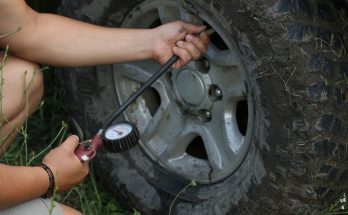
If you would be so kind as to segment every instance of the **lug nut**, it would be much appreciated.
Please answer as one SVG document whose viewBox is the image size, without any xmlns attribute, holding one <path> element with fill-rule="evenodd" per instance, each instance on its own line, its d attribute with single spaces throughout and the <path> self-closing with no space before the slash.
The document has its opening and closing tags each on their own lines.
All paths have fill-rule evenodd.
<svg viewBox="0 0 348 215">
<path fill-rule="evenodd" d="M 223 93 L 221 89 L 216 85 L 212 85 L 211 87 L 210 85 L 209 94 L 210 96 L 213 101 L 214 101 L 222 99 L 223 95 Z"/>
<path fill-rule="evenodd" d="M 204 116 L 207 118 L 211 118 L 211 112 L 207 110 L 204 112 Z"/>
<path fill-rule="evenodd" d="M 210 69 L 210 61 L 209 63 L 208 59 L 204 58 L 201 60 L 201 65 L 203 69 L 208 70 Z"/>
<path fill-rule="evenodd" d="M 198 117 L 203 123 L 207 123 L 211 121 L 212 119 L 212 115 L 211 111 L 206 109 L 203 109 L 199 111 L 197 117 L 198 115 Z"/>
<path fill-rule="evenodd" d="M 216 88 L 214 92 L 215 96 L 220 97 L 222 96 L 222 91 L 218 88 Z"/>
<path fill-rule="evenodd" d="M 210 64 L 208 60 L 206 59 L 204 59 L 203 62 L 202 62 L 204 67 L 208 69 L 210 66 Z"/>
</svg>

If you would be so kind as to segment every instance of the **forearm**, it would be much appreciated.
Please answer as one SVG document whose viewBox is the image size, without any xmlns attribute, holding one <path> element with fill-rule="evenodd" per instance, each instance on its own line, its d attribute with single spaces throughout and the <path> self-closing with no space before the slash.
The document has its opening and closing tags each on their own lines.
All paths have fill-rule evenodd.
<svg viewBox="0 0 348 215">
<path fill-rule="evenodd" d="M 206 51 L 209 40 L 208 36 L 201 36 L 201 32 L 205 29 L 205 26 L 198 26 L 180 22 L 175 22 L 152 29 L 124 29 L 103 27 L 85 23 L 60 16 L 49 14 L 41 14 L 36 12 L 27 6 L 24 0 L 0 0 L 0 48 L 9 45 L 11 53 L 16 56 L 36 63 L 45 64 L 56 66 L 84 66 L 115 63 L 147 59 L 151 58 L 163 64 L 174 54 L 178 56 L 179 60 L 175 63 L 174 68 L 178 68 L 185 65 L 193 59 L 198 59 Z M 6 36 L 2 36 L 19 29 L 21 30 Z"/>
<path fill-rule="evenodd" d="M 22 202 L 32 199 L 37 198 L 44 194 L 47 190 L 49 185 L 47 173 L 43 169 L 39 167 L 14 167 L 0 164 L 0 184 L 1 188 L 0 197 L 0 210 Z"/>
<path fill-rule="evenodd" d="M 33 21 L 21 26 L 21 30 L 1 40 L 0 42 L 3 46 L 8 44 L 12 53 L 17 56 L 37 63 L 59 66 L 83 66 L 101 64 L 106 64 L 136 60 L 146 59 L 151 57 L 151 52 L 155 39 L 151 31 L 155 30 L 143 29 L 139 30 L 131 29 L 122 29 L 102 27 L 85 23 L 59 16 L 50 14 L 39 14 L 34 12 Z"/>
</svg>

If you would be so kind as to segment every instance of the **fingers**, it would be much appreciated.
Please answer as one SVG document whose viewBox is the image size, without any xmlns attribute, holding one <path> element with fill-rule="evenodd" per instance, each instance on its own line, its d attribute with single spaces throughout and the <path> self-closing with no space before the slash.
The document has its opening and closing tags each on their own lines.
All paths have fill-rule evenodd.
<svg viewBox="0 0 348 215">
<path fill-rule="evenodd" d="M 186 65 L 189 61 L 194 60 L 198 60 L 203 54 L 207 52 L 207 45 L 209 42 L 209 38 L 205 33 L 201 33 L 199 37 L 190 34 L 186 35 L 185 40 L 185 41 L 179 40 L 181 41 L 177 41 L 176 45 L 178 49 L 173 50 L 174 54 L 176 54 L 180 58 L 178 62 L 174 65 L 174 68 L 177 68 L 181 66 Z"/>
<path fill-rule="evenodd" d="M 200 33 L 199 36 L 201 40 L 202 40 L 205 45 L 208 45 L 210 41 L 210 36 L 209 38 L 208 34 L 204 31 Z"/>
<path fill-rule="evenodd" d="M 162 26 L 158 27 L 158 32 L 161 32 L 162 38 L 156 47 L 156 50 L 153 51 L 153 58 L 162 64 L 166 62 L 173 54 L 177 55 L 179 59 L 172 68 L 178 68 L 184 66 L 192 60 L 196 60 L 200 58 L 203 54 L 207 52 L 207 48 L 209 41 L 209 36 L 205 33 L 203 33 L 207 26 L 201 24 L 200 26 L 180 21 L 175 22 L 166 24 Z"/>
<path fill-rule="evenodd" d="M 84 178 L 85 177 L 89 174 L 89 166 L 88 162 L 82 162 L 81 164 L 84 172 L 83 173 L 83 177 L 84 175 L 83 180 Z"/>
<path fill-rule="evenodd" d="M 198 59 L 199 57 L 207 51 L 207 46 L 202 39 L 199 38 L 199 37 L 188 34 L 185 39 L 187 40 L 185 41 L 178 41 L 176 45 L 181 48 L 187 49 L 188 51 L 192 56 L 194 60 Z"/>
<path fill-rule="evenodd" d="M 198 34 L 203 31 L 208 27 L 204 25 L 197 26 L 199 25 L 195 25 L 188 23 L 183 22 L 181 23 L 184 28 L 186 31 L 186 33 L 191 34 Z"/>
<path fill-rule="evenodd" d="M 180 57 L 179 58 L 176 62 L 173 67 L 174 68 L 176 69 L 181 67 L 185 65 L 190 61 L 192 60 L 192 57 L 190 53 L 185 49 L 177 47 L 173 47 L 173 52 L 176 56 Z"/>
<path fill-rule="evenodd" d="M 61 145 L 61 147 L 63 147 L 70 151 L 74 151 L 77 146 L 78 146 L 79 142 L 79 137 L 75 135 L 72 135 L 68 137 Z"/>
<path fill-rule="evenodd" d="M 199 37 L 195 36 L 189 34 L 189 35 L 186 36 L 186 41 L 193 44 L 201 53 L 205 53 L 207 50 L 207 43 Z"/>
</svg>

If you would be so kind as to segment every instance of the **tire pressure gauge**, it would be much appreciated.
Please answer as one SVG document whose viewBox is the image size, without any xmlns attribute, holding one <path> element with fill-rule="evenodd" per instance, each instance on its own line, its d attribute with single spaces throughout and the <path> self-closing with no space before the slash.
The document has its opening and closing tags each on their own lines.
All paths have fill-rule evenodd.
<svg viewBox="0 0 348 215">
<path fill-rule="evenodd" d="M 102 136 L 104 144 L 104 148 L 105 147 L 107 151 L 114 153 L 122 152 L 134 147 L 138 142 L 139 138 L 139 133 L 136 127 L 133 123 L 127 122 L 123 122 L 121 123 L 115 124 L 109 127 L 103 132 Z"/>
</svg>

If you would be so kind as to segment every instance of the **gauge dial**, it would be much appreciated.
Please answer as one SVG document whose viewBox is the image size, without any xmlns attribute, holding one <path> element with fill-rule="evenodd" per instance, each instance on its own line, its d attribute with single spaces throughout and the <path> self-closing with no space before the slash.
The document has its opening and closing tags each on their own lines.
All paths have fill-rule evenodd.
<svg viewBox="0 0 348 215">
<path fill-rule="evenodd" d="M 110 140 L 115 140 L 123 138 L 131 133 L 133 129 L 133 127 L 131 124 L 125 123 L 119 123 L 121 124 L 117 124 L 110 127 L 105 131 L 105 138 L 106 138 Z"/>
<path fill-rule="evenodd" d="M 111 126 L 106 129 L 103 133 L 102 135 L 105 148 L 108 152 L 115 153 L 122 152 L 134 147 L 138 142 L 139 138 L 139 134 L 138 130 L 134 124 L 130 122 L 123 122 Z"/>
</svg>

